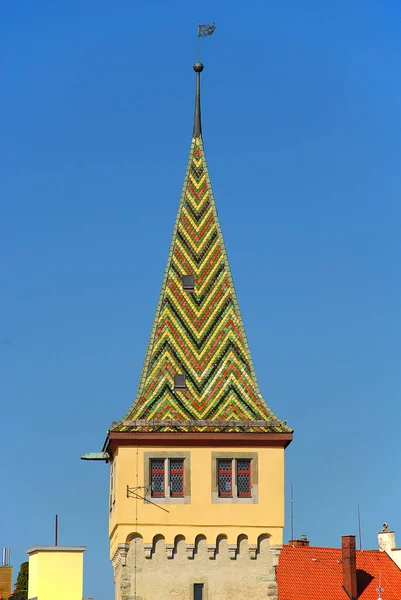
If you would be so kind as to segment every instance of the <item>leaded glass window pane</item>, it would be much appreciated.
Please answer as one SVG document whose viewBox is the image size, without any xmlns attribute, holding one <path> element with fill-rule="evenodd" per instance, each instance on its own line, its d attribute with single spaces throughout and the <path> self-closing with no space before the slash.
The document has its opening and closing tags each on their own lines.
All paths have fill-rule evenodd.
<svg viewBox="0 0 401 600">
<path fill-rule="evenodd" d="M 218 460 L 218 488 L 219 496 L 224 497 L 232 497 L 232 460 L 223 459 L 225 460 Z"/>
<path fill-rule="evenodd" d="M 241 496 L 249 496 L 250 494 L 250 478 L 249 474 L 239 474 L 238 477 L 237 485 L 238 489 L 238 495 Z"/>
<path fill-rule="evenodd" d="M 170 459 L 170 496 L 183 496 L 184 494 L 183 480 L 184 476 L 184 468 L 183 470 L 184 463 L 184 459 Z"/>
<path fill-rule="evenodd" d="M 164 475 L 160 474 L 156 473 L 158 474 L 153 473 L 152 476 L 152 496 L 164 496 Z"/>
<path fill-rule="evenodd" d="M 183 478 L 182 474 L 172 474 L 171 477 L 170 484 L 171 494 L 172 496 L 177 495 L 182 495 L 183 483 Z"/>
<path fill-rule="evenodd" d="M 239 497 L 251 497 L 251 461 L 248 459 L 237 459 L 237 491 Z"/>
<path fill-rule="evenodd" d="M 165 484 L 164 463 L 164 459 L 151 459 L 151 497 L 163 497 L 165 494 Z"/>
</svg>

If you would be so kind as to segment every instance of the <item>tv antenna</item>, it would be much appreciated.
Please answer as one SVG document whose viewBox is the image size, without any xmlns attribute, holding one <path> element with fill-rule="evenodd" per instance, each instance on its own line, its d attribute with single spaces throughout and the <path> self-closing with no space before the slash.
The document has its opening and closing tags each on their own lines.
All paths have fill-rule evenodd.
<svg viewBox="0 0 401 600">
<path fill-rule="evenodd" d="M 358 529 L 359 545 L 359 549 L 362 550 L 362 545 L 361 528 L 361 523 L 360 510 L 360 506 L 358 503 Z"/>
<path fill-rule="evenodd" d="M 58 546 L 58 539 L 59 521 L 58 514 L 56 514 L 55 517 L 55 546 Z"/>
<path fill-rule="evenodd" d="M 291 499 L 290 503 L 291 515 L 291 539 L 293 542 L 294 538 L 294 507 L 293 488 L 293 484 L 291 481 Z"/>
</svg>

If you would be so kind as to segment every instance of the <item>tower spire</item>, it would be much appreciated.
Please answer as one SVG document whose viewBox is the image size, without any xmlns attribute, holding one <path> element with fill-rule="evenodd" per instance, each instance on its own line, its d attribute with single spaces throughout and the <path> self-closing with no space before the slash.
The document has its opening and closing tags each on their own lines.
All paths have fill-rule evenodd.
<svg viewBox="0 0 401 600">
<path fill-rule="evenodd" d="M 201 138 L 202 136 L 201 116 L 200 97 L 200 75 L 204 68 L 203 64 L 199 61 L 194 64 L 193 68 L 196 74 L 196 85 L 195 104 L 194 123 L 193 134 L 193 138 Z"/>
<path fill-rule="evenodd" d="M 112 425 L 110 436 L 126 433 L 173 433 L 178 431 L 197 434 L 256 433 L 284 436 L 280 438 L 286 446 L 292 439 L 292 430 L 271 411 L 260 393 L 241 316 L 219 222 L 204 152 L 201 125 L 200 90 L 200 75 L 204 67 L 198 60 L 193 66 L 196 76 L 194 127 L 189 159 L 166 268 L 137 394 L 135 401 L 122 419 Z"/>
</svg>

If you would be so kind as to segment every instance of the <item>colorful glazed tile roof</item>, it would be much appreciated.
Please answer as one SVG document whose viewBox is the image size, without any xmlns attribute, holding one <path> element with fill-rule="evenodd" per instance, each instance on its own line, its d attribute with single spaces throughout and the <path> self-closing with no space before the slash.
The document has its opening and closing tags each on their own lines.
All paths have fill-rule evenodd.
<svg viewBox="0 0 401 600">
<path fill-rule="evenodd" d="M 160 296 L 135 402 L 122 420 L 112 425 L 112 431 L 176 431 L 216 431 L 291 432 L 290 428 L 280 421 L 268 407 L 260 394 L 236 296 L 216 210 L 205 158 L 199 120 L 194 132 L 186 175 Z M 175 389 L 174 376 L 178 374 L 186 374 L 186 389 Z M 194 291 L 183 290 L 183 278 L 186 274 L 194 277 Z M 199 87 L 197 87 L 197 103 L 199 100 Z M 230 421 L 241 422 L 238 426 Z"/>
<path fill-rule="evenodd" d="M 296 547 L 284 545 L 280 555 L 277 570 L 278 596 L 280 600 L 350 600 L 343 587 L 342 562 L 342 552 L 341 548 L 307 547 Z M 386 553 L 375 550 L 357 551 L 356 556 L 358 600 L 377 600 L 380 594 L 383 600 L 399 600 L 401 596 L 401 571 L 393 561 Z M 381 594 L 377 591 L 378 586 L 384 590 Z"/>
</svg>

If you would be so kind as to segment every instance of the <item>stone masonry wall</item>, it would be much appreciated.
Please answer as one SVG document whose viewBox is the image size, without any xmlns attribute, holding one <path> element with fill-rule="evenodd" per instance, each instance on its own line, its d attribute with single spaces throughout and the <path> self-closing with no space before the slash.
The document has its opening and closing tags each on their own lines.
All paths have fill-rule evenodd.
<svg viewBox="0 0 401 600">
<path fill-rule="evenodd" d="M 211 543 L 201 534 L 190 544 L 181 536 L 176 536 L 174 544 L 168 546 L 162 536 L 156 536 L 151 544 L 144 543 L 141 537 L 133 535 L 129 543 L 120 545 L 113 558 L 116 589 L 116 600 L 193 600 L 193 591 L 194 583 L 204 583 L 203 600 L 257 600 L 264 599 L 277 600 L 276 568 L 280 547 L 270 546 L 268 536 L 259 536 L 258 545 L 249 546 L 246 536 L 239 536 L 237 544 L 228 544 L 225 534 L 220 536 Z"/>
</svg>

